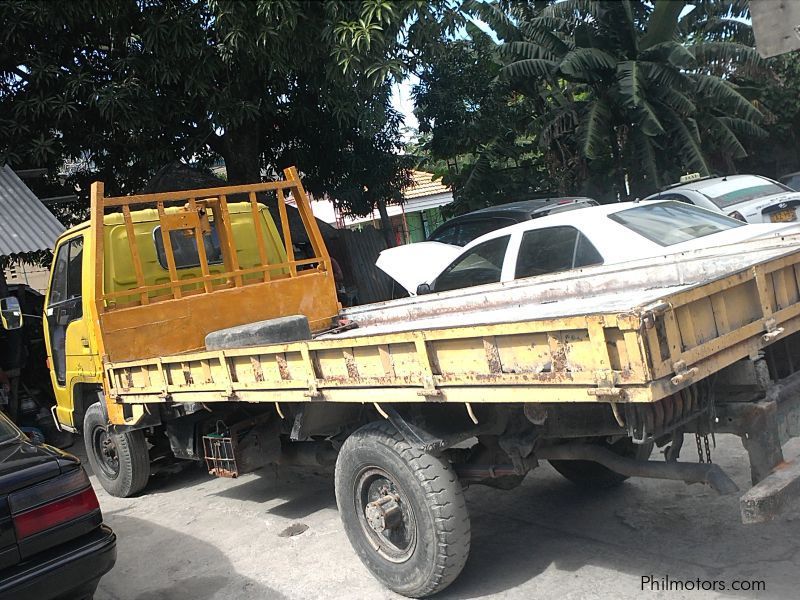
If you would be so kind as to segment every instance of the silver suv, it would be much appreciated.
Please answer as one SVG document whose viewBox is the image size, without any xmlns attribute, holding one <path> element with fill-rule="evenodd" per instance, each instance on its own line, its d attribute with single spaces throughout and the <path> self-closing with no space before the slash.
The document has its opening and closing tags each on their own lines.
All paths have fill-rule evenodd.
<svg viewBox="0 0 800 600">
<path fill-rule="evenodd" d="M 722 177 L 702 177 L 695 174 L 682 177 L 680 183 L 668 187 L 656 194 L 649 196 L 644 200 L 678 200 L 730 216 L 749 223 L 789 222 L 798 220 L 797 210 L 800 205 L 800 192 L 796 192 L 787 186 L 762 176 L 754 175 L 733 175 Z"/>
</svg>

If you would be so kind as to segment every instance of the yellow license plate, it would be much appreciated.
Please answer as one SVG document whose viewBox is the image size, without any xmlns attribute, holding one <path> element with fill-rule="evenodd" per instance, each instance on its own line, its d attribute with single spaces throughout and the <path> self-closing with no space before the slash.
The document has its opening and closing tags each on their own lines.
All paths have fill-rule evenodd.
<svg viewBox="0 0 800 600">
<path fill-rule="evenodd" d="M 788 222 L 795 221 L 797 218 L 796 213 L 794 209 L 787 209 L 776 212 L 770 215 L 771 222 Z"/>
</svg>

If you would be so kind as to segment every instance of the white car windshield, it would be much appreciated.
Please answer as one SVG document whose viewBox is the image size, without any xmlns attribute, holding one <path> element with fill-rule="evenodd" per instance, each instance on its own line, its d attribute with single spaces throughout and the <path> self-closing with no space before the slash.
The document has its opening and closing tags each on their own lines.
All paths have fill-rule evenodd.
<svg viewBox="0 0 800 600">
<path fill-rule="evenodd" d="M 646 204 L 607 215 L 613 220 L 651 241 L 662 246 L 668 246 L 692 240 L 744 225 L 743 222 L 680 202 L 663 202 L 656 204 Z"/>
<path fill-rule="evenodd" d="M 710 186 L 697 190 L 720 208 L 726 208 L 733 205 L 767 196 L 784 193 L 791 190 L 784 186 L 756 176 L 745 180 L 738 179 Z"/>
</svg>

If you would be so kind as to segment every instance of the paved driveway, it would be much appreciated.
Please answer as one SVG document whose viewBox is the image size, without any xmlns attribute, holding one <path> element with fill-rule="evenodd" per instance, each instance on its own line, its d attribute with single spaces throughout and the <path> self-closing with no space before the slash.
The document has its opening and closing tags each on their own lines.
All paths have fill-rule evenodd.
<svg viewBox="0 0 800 600">
<path fill-rule="evenodd" d="M 466 492 L 472 519 L 472 554 L 461 577 L 437 599 L 503 598 L 512 599 L 669 598 L 800 598 L 800 510 L 795 508 L 770 525 L 746 526 L 739 523 L 737 497 L 721 497 L 698 485 L 638 480 L 611 491 L 589 494 L 574 487 L 545 464 L 528 476 L 521 488 L 507 492 L 475 485 Z M 177 474 L 153 478 L 144 495 L 130 499 L 110 498 L 93 478 L 107 521 L 118 534 L 118 563 L 102 581 L 95 600 L 248 600 L 324 598 L 399 598 L 375 582 L 353 553 L 340 526 L 330 475 L 299 470 L 267 468 L 234 480 L 212 479 L 198 466 Z M 744 489 L 749 479 L 744 454 L 736 437 L 720 436 L 715 458 Z M 664 593 L 641 589 L 643 575 L 663 579 L 725 583 L 726 591 L 676 591 Z M 734 581 L 764 580 L 767 590 L 759 593 L 729 591 Z M 309 528 L 295 537 L 279 535 L 295 523 Z M 694 446 L 686 441 L 685 459 Z"/>
</svg>

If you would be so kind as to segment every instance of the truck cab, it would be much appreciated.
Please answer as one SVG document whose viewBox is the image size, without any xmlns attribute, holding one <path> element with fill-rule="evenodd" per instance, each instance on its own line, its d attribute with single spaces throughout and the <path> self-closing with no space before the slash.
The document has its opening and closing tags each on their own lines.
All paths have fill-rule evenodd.
<svg viewBox="0 0 800 600">
<path fill-rule="evenodd" d="M 90 221 L 72 228 L 57 239 L 44 310 L 44 326 L 51 380 L 56 398 L 55 416 L 61 428 L 80 433 L 86 409 L 103 397 L 103 359 L 155 355 L 168 349 L 163 346 L 164 332 L 146 328 L 149 323 L 167 321 L 175 312 L 175 304 L 187 306 L 187 298 L 217 288 L 252 288 L 247 306 L 228 311 L 204 307 L 199 310 L 225 314 L 210 315 L 208 320 L 231 326 L 270 315 L 270 292 L 261 284 L 290 279 L 305 267 L 296 265 L 291 245 L 288 254 L 284 239 L 290 239 L 287 226 L 282 237 L 267 206 L 251 197 L 249 202 L 202 202 L 193 198 L 185 205 L 168 206 L 154 193 L 144 208 L 131 211 L 127 202 L 121 211 L 102 215 L 102 228 L 92 227 Z M 126 315 L 113 337 L 101 334 L 101 316 L 112 313 Z M 325 296 L 325 311 L 334 314 L 339 308 L 332 285 L 309 291 L 310 296 Z M 187 341 L 187 332 L 176 331 L 170 337 L 187 346 L 177 350 L 197 349 L 202 343 Z M 235 281 L 226 276 L 233 264 L 240 275 Z M 225 193 L 225 187 L 213 191 Z M 128 296 L 124 291 L 136 289 Z"/>
<path fill-rule="evenodd" d="M 92 265 L 88 264 L 89 251 L 87 247 L 92 241 L 88 235 L 89 227 L 87 223 L 73 228 L 60 237 L 56 244 L 44 311 L 44 329 L 51 380 L 57 404 L 55 414 L 60 426 L 68 430 L 77 431 L 80 427 L 80 421 L 75 419 L 76 404 L 81 414 L 84 399 L 95 402 L 102 385 L 102 367 L 94 329 L 91 325 L 90 311 L 87 305 L 91 296 L 92 277 L 83 277 L 91 272 Z"/>
</svg>

